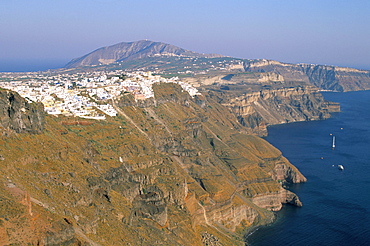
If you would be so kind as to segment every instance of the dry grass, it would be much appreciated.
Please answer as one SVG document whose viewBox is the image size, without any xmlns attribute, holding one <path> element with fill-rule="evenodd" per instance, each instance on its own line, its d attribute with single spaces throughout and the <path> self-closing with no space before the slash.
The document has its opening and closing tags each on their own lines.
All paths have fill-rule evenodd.
<svg viewBox="0 0 370 246">
<path fill-rule="evenodd" d="M 39 226 L 35 225 L 36 230 L 40 230 L 40 237 L 57 219 L 65 218 L 74 225 L 82 229 L 83 233 L 92 240 L 102 245 L 126 244 L 175 245 L 201 245 L 200 232 L 207 231 L 217 236 L 225 246 L 240 244 L 240 236 L 223 229 L 219 231 L 205 224 L 198 224 L 194 222 L 203 212 L 201 204 L 210 209 L 231 201 L 234 206 L 251 205 L 250 198 L 258 194 L 274 193 L 281 187 L 280 183 L 271 180 L 258 182 L 262 179 L 268 179 L 277 160 L 287 163 L 279 151 L 260 138 L 242 133 L 246 131 L 236 120 L 229 110 L 209 98 L 203 108 L 177 86 L 168 84 L 154 86 L 158 103 L 144 108 L 131 106 L 121 107 L 127 116 L 109 117 L 104 121 L 82 121 L 72 117 L 58 117 L 46 116 L 45 131 L 41 134 L 14 134 L 10 137 L 2 136 L 0 140 L 0 154 L 5 158 L 0 163 L 0 182 L 6 184 L 8 179 L 32 197 L 46 205 L 36 209 L 40 215 L 38 221 L 45 221 Z M 167 204 L 168 220 L 166 226 L 161 227 L 153 220 L 141 218 L 130 224 L 133 207 L 132 199 L 128 194 L 145 193 L 149 189 L 160 189 L 163 194 L 163 202 Z M 15 198 L 5 193 L 0 193 L 4 199 L 0 201 L 0 214 L 9 213 L 9 218 L 19 224 L 26 212 L 25 207 Z M 119 168 L 125 170 L 115 176 L 121 186 L 118 190 L 108 178 L 108 173 Z M 0 217 L 0 234 L 12 227 L 4 221 L 4 217 Z M 17 237 L 12 234 L 10 242 L 17 243 Z M 251 223 L 243 223 L 238 230 L 248 227 Z M 256 207 L 256 211 L 263 217 L 263 212 Z M 244 199 L 236 198 L 235 193 L 240 194 Z M 21 226 L 14 231 L 24 230 Z M 0 187 L 0 192 L 4 191 L 4 187 Z M 174 156 L 181 162 L 175 161 Z"/>
</svg>

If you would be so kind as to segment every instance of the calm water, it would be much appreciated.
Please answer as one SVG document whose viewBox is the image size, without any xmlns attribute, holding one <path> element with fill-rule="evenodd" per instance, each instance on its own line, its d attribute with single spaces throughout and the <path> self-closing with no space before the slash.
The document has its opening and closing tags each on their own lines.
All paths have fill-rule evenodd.
<svg viewBox="0 0 370 246">
<path fill-rule="evenodd" d="M 16 60 L 10 60 L 2 59 L 4 60 L 0 60 L 0 72 L 31 72 L 46 71 L 50 69 L 55 69 L 64 67 L 68 60 L 36 60 L 32 59 Z"/>
<path fill-rule="evenodd" d="M 297 245 L 370 245 L 370 91 L 362 92 L 336 93 L 323 93 L 326 100 L 340 102 L 342 113 L 336 113 L 330 120 L 296 123 L 269 127 L 269 135 L 266 139 L 280 150 L 308 179 L 307 183 L 294 185 L 288 187 L 298 195 L 303 203 L 303 208 L 287 206 L 277 214 L 279 220 L 271 226 L 261 228 L 247 238 L 248 244 L 253 246 L 270 245 L 276 246 Z M 331 145 L 332 138 L 330 134 L 336 135 L 336 147 L 333 151 Z M 345 169 L 341 172 L 336 165 L 342 164 Z"/>
</svg>

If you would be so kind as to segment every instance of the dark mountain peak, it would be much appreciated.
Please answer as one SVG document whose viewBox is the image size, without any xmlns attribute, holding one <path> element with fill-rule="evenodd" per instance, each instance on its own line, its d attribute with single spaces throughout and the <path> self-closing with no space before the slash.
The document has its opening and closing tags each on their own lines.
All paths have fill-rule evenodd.
<svg viewBox="0 0 370 246">
<path fill-rule="evenodd" d="M 200 57 L 222 57 L 221 55 L 211 54 L 202 54 L 198 53 L 188 50 L 169 44 L 160 42 L 156 42 L 148 40 L 138 40 L 140 41 L 128 42 L 123 42 L 113 45 L 100 48 L 86 55 L 79 58 L 74 59 L 68 63 L 65 67 L 70 68 L 82 66 L 86 66 L 106 64 L 110 64 L 116 62 L 132 60 L 153 56 L 159 56 L 164 55 L 177 56 Z"/>
</svg>

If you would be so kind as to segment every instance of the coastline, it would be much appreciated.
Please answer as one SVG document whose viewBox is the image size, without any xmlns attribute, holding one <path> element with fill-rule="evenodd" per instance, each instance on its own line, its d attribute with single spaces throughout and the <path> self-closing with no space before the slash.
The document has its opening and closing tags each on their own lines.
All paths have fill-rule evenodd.
<svg viewBox="0 0 370 246">
<path fill-rule="evenodd" d="M 285 216 L 283 213 L 284 213 L 286 209 L 293 208 L 301 208 L 299 207 L 291 204 L 285 203 L 287 204 L 283 204 L 282 209 L 278 211 L 271 211 L 273 216 L 272 217 L 270 221 L 260 221 L 261 219 L 260 220 L 255 223 L 257 224 L 250 226 L 252 227 L 247 228 L 243 234 L 243 239 L 244 241 L 246 246 L 254 246 L 248 242 L 248 239 L 261 229 L 265 229 L 275 225 L 283 220 L 284 220 Z M 287 190 L 292 191 L 288 189 L 290 188 L 285 187 Z"/>
<path fill-rule="evenodd" d="M 369 154 L 367 150 L 370 142 L 369 127 L 369 91 L 357 91 L 348 93 L 323 92 L 325 99 L 341 103 L 342 110 L 339 114 L 335 113 L 332 117 L 324 121 L 304 122 L 292 125 L 273 126 L 269 131 L 268 141 L 279 149 L 310 181 L 303 185 L 290 185 L 289 189 L 298 195 L 304 202 L 304 209 L 298 209 L 287 207 L 277 212 L 277 219 L 273 224 L 252 228 L 246 233 L 245 238 L 246 245 L 253 246 L 269 245 L 282 246 L 287 244 L 296 245 L 369 245 L 370 241 L 369 233 L 366 226 L 369 222 L 368 209 L 369 197 L 363 195 L 363 190 L 368 188 L 369 165 L 368 164 Z M 331 146 L 332 138 L 330 134 L 334 134 L 337 139 L 337 148 L 332 151 Z M 346 167 L 344 171 L 338 170 L 337 164 L 342 164 Z"/>
<path fill-rule="evenodd" d="M 280 214 L 288 207 L 299 207 L 292 204 L 286 203 L 285 203 L 279 211 L 270 211 L 273 213 L 273 217 L 271 221 L 267 222 L 259 221 L 256 222 L 256 225 L 253 225 L 249 228 L 245 230 L 243 237 L 244 241 L 247 246 L 251 246 L 248 242 L 248 238 L 249 238 L 255 233 L 259 230 L 263 228 L 267 228 L 274 225 L 280 221 L 283 217 L 284 215 Z M 342 111 L 340 110 L 336 111 L 330 112 L 330 116 L 329 118 L 321 119 L 315 119 L 304 121 L 299 121 L 289 122 L 277 124 L 272 124 L 267 126 L 267 134 L 268 135 L 260 137 L 270 143 L 271 145 L 276 146 L 267 140 L 267 139 L 269 132 L 268 128 L 270 127 L 277 126 L 290 125 L 296 123 L 311 122 L 324 121 L 329 119 L 332 118 L 334 113 L 338 113 Z M 297 185 L 294 183 L 287 183 L 282 187 L 285 189 L 294 193 L 296 193 L 289 188 L 293 185 Z M 334 93 L 336 91 L 328 90 L 320 90 L 320 94 L 322 92 L 332 92 Z M 296 167 L 294 164 L 292 165 Z M 336 102 L 333 103 L 337 104 Z M 278 149 L 281 151 L 279 148 Z M 297 195 L 299 198 L 298 194 Z"/>
</svg>

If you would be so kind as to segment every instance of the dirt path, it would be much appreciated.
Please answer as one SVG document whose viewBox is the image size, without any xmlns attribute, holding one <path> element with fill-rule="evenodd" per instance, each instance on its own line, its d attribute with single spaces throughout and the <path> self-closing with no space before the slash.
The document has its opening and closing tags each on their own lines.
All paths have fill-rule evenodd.
<svg viewBox="0 0 370 246">
<path fill-rule="evenodd" d="M 113 106 L 117 112 L 123 116 L 132 124 L 144 135 L 149 139 L 149 136 L 142 130 L 140 128 L 131 118 L 124 113 L 124 111 L 123 111 L 116 105 L 114 101 L 113 102 Z"/>
</svg>

